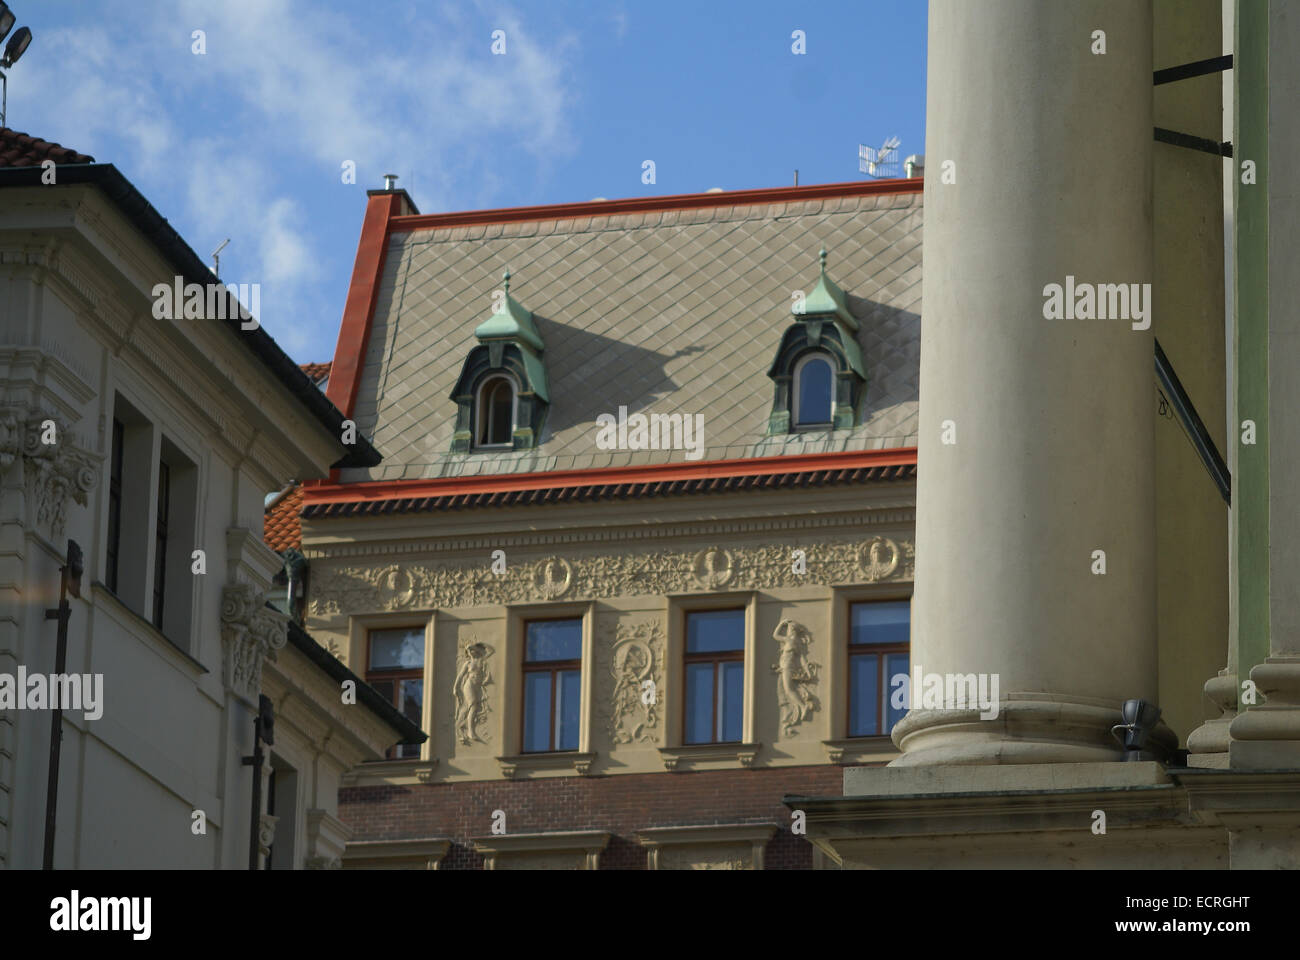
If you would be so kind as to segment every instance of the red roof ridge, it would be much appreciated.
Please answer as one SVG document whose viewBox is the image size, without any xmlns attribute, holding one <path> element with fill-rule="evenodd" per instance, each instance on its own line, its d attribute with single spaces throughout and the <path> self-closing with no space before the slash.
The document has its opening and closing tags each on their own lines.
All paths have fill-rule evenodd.
<svg viewBox="0 0 1300 960">
<path fill-rule="evenodd" d="M 390 231 L 405 231 L 533 220 L 547 220 L 723 206 L 741 206 L 808 201 L 829 197 L 905 194 L 922 192 L 924 179 L 918 177 L 902 179 L 855 181 L 837 183 L 641 197 L 442 213 L 392 216 L 389 226 Z"/>
</svg>

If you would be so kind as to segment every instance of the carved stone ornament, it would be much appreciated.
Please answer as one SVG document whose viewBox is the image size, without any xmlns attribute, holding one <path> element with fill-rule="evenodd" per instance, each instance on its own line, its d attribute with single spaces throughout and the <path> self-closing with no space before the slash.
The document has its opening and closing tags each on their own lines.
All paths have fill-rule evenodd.
<svg viewBox="0 0 1300 960">
<path fill-rule="evenodd" d="M 494 651 L 490 645 L 471 639 L 462 647 L 458 660 L 458 668 L 454 685 L 454 693 L 456 709 L 455 730 L 458 741 L 467 746 L 474 742 L 487 743 L 480 730 L 490 712 L 486 688 L 493 683 L 488 662 Z"/>
<path fill-rule="evenodd" d="M 36 526 L 49 530 L 52 539 L 61 538 L 65 529 L 68 498 L 80 506 L 87 505 L 87 495 L 98 483 L 98 458 L 76 447 L 71 441 L 73 434 L 65 421 L 58 415 L 17 407 L 0 408 L 0 473 L 19 466 L 23 471 L 27 495 L 34 508 Z"/>
<path fill-rule="evenodd" d="M 716 589 L 727 584 L 731 580 L 733 573 L 733 558 L 730 552 L 716 547 L 710 547 L 697 554 L 693 568 L 693 574 L 697 582 L 709 589 Z"/>
<path fill-rule="evenodd" d="M 262 813 L 259 820 L 258 843 L 260 853 L 264 856 L 269 856 L 273 845 L 278 817 L 273 815 Z"/>
<path fill-rule="evenodd" d="M 789 619 L 784 619 L 778 625 L 773 635 L 779 650 L 778 661 L 772 665 L 772 671 L 778 675 L 778 695 L 782 728 L 787 736 L 795 735 L 798 724 L 810 719 L 820 707 L 820 702 L 810 689 L 818 682 L 820 665 L 810 660 L 811 633 L 805 626 Z"/>
<path fill-rule="evenodd" d="M 545 599 L 554 599 L 562 596 L 569 590 L 572 580 L 572 567 L 564 558 L 550 557 L 537 563 L 534 573 L 534 585 L 539 596 Z"/>
<path fill-rule="evenodd" d="M 898 568 L 902 554 L 897 543 L 888 537 L 876 537 L 862 544 L 859 550 L 858 561 L 859 566 L 868 580 L 873 582 L 890 578 Z"/>
<path fill-rule="evenodd" d="M 868 540 L 823 540 L 808 548 L 806 538 L 795 544 L 807 552 L 809 574 L 795 574 L 790 563 L 791 542 L 775 542 L 704 549 L 656 549 L 597 552 L 585 550 L 528 563 L 511 564 L 505 573 L 495 574 L 477 559 L 407 563 L 399 569 L 390 564 L 334 564 L 326 559 L 314 559 L 311 616 L 412 609 L 425 609 L 538 602 L 561 597 L 570 600 L 631 596 L 657 596 L 718 590 L 760 590 L 807 586 L 809 581 L 828 585 L 911 579 L 914 567 L 913 544 L 878 536 Z"/>
<path fill-rule="evenodd" d="M 315 856 L 304 859 L 304 869 L 311 870 L 333 870 L 342 868 L 342 863 L 340 858 L 327 856 Z"/>
<path fill-rule="evenodd" d="M 656 741 L 659 715 L 658 701 L 661 694 L 661 680 L 658 670 L 661 662 L 664 639 L 660 621 L 656 619 L 633 624 L 617 623 L 615 632 L 605 638 L 611 648 L 608 655 L 610 688 L 608 714 L 608 731 L 613 744 Z"/>
<path fill-rule="evenodd" d="M 251 584 L 240 583 L 225 586 L 222 596 L 221 621 L 226 685 L 238 694 L 254 701 L 260 692 L 262 667 L 265 658 L 276 659 L 276 652 L 286 646 L 288 617 L 266 606 L 266 596 Z"/>
</svg>

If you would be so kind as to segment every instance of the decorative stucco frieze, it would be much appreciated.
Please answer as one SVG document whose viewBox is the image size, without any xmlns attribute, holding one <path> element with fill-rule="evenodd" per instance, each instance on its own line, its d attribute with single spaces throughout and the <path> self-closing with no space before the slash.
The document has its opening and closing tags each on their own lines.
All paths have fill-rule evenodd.
<svg viewBox="0 0 1300 960">
<path fill-rule="evenodd" d="M 62 537 L 66 524 L 68 499 L 80 506 L 86 506 L 88 493 L 96 486 L 99 477 L 98 458 L 76 446 L 72 440 L 73 434 L 62 416 L 31 408 L 9 407 L 0 409 L 0 472 L 21 469 L 36 528 L 48 531 L 54 540 Z"/>
<path fill-rule="evenodd" d="M 226 685 L 236 693 L 253 701 L 260 693 L 263 661 L 276 658 L 276 652 L 287 644 L 287 616 L 266 606 L 265 595 L 251 584 L 238 583 L 226 586 L 222 593 L 221 627 Z"/>
<path fill-rule="evenodd" d="M 881 536 L 869 539 L 801 540 L 772 544 L 617 552 L 586 551 L 562 557 L 549 556 L 537 561 L 511 563 L 504 574 L 495 574 L 480 556 L 463 562 L 414 560 L 407 564 L 337 565 L 322 560 L 313 565 L 312 615 L 536 602 L 561 598 L 568 600 L 689 593 L 725 589 L 733 591 L 912 579 L 914 567 L 913 543 Z M 806 573 L 796 573 L 790 557 L 794 548 L 806 551 Z"/>
<path fill-rule="evenodd" d="M 607 648 L 602 654 L 608 665 L 605 683 L 608 698 L 602 697 L 609 736 L 615 745 L 657 741 L 659 730 L 659 692 L 662 687 L 661 667 L 665 640 L 661 620 L 656 619 L 632 623 L 617 622 L 614 630 L 603 632 L 602 640 Z"/>
<path fill-rule="evenodd" d="M 790 619 L 783 619 L 772 634 L 778 645 L 779 653 L 777 662 L 772 665 L 772 671 L 778 675 L 778 697 L 782 730 L 788 736 L 794 735 L 798 725 L 810 719 L 820 707 L 820 702 L 811 689 L 819 682 L 820 665 L 810 660 L 811 633 L 805 626 Z"/>
<path fill-rule="evenodd" d="M 463 745 L 469 746 L 474 742 L 487 743 L 482 730 L 490 710 L 486 688 L 493 683 L 488 661 L 495 652 L 491 645 L 471 639 L 460 650 L 454 688 L 456 710 L 455 729 L 457 740 Z"/>
</svg>

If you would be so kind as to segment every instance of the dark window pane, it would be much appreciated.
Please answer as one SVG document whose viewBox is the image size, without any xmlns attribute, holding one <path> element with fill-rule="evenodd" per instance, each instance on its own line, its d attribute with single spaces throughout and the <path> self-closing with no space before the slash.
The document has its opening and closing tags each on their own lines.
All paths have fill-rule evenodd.
<svg viewBox="0 0 1300 960">
<path fill-rule="evenodd" d="M 909 674 L 909 655 L 903 653 L 887 655 L 887 679 L 886 694 L 888 698 L 886 733 L 892 732 L 893 727 L 907 712 L 902 692 L 908 684 L 903 678 Z"/>
<path fill-rule="evenodd" d="M 580 671 L 576 670 L 560 671 L 556 682 L 557 703 L 555 712 L 556 720 L 555 750 L 577 750 L 579 741 L 580 701 Z"/>
<path fill-rule="evenodd" d="M 114 418 L 112 436 L 112 455 L 110 478 L 110 498 L 107 552 L 106 584 L 115 594 L 118 589 L 118 577 L 121 531 L 122 476 L 123 464 L 124 426 L 121 421 Z"/>
<path fill-rule="evenodd" d="M 719 741 L 738 742 L 742 739 L 743 697 L 743 662 L 727 662 L 719 664 L 718 705 Z"/>
<path fill-rule="evenodd" d="M 799 370 L 798 385 L 798 424 L 822 424 L 831 422 L 832 388 L 832 370 L 830 365 L 825 359 L 815 358 L 802 364 Z"/>
<path fill-rule="evenodd" d="M 399 688 L 399 701 L 397 705 L 403 714 L 417 726 L 422 726 L 423 681 L 419 679 L 405 679 L 400 681 Z"/>
<path fill-rule="evenodd" d="M 850 644 L 905 644 L 909 642 L 910 604 L 907 600 L 886 602 L 853 604 L 851 610 L 851 629 Z"/>
<path fill-rule="evenodd" d="M 163 612 L 164 606 L 170 484 L 170 471 L 167 463 L 159 461 L 159 482 L 157 495 L 154 569 L 153 614 L 152 621 L 155 627 L 161 630 L 163 623 Z"/>
<path fill-rule="evenodd" d="M 687 614 L 687 653 L 705 653 L 744 650 L 744 620 L 745 614 L 743 610 L 694 611 Z"/>
<path fill-rule="evenodd" d="M 379 670 L 420 669 L 424 664 L 424 630 L 420 628 L 401 628 L 370 631 L 370 655 L 369 670 Z"/>
<path fill-rule="evenodd" d="M 496 377 L 487 381 L 482 388 L 479 415 L 482 419 L 479 431 L 479 442 L 485 444 L 510 443 L 513 427 L 514 397 L 512 384 L 504 378 Z"/>
<path fill-rule="evenodd" d="M 713 683 L 714 671 L 712 663 L 686 664 L 686 692 L 685 743 L 690 744 L 711 742 L 713 738 Z"/>
<path fill-rule="evenodd" d="M 550 700 L 552 676 L 551 671 L 526 672 L 524 679 L 524 752 L 548 751 L 550 747 L 550 717 L 551 709 Z"/>
<path fill-rule="evenodd" d="M 526 662 L 536 662 L 581 660 L 581 619 L 558 621 L 543 621 L 531 622 L 527 625 Z"/>
<path fill-rule="evenodd" d="M 393 680 L 370 680 L 369 683 L 382 697 L 390 702 L 393 702 L 394 688 Z"/>
<path fill-rule="evenodd" d="M 850 656 L 849 685 L 849 737 L 878 735 L 880 710 L 878 698 L 879 682 L 879 658 L 874 654 Z"/>
</svg>

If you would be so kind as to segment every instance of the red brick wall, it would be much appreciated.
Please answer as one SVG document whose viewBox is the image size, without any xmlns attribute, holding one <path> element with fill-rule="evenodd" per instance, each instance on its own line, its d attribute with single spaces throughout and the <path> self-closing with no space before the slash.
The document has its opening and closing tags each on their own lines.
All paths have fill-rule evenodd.
<svg viewBox="0 0 1300 960">
<path fill-rule="evenodd" d="M 636 838 L 636 831 L 649 827 L 774 821 L 780 827 L 765 849 L 766 869 L 810 869 L 813 849 L 803 838 L 790 833 L 791 811 L 780 801 L 783 796 L 842 796 L 844 767 L 819 765 L 760 769 L 583 777 L 569 776 L 513 781 L 474 781 L 445 784 L 352 787 L 339 790 L 339 817 L 354 830 L 353 840 L 387 840 L 446 836 L 454 840 L 440 869 L 482 869 L 482 860 L 469 838 L 490 835 L 493 810 L 504 810 L 508 834 L 569 830 L 605 830 L 613 834 L 600 859 L 602 869 L 645 869 L 646 855 Z"/>
</svg>

